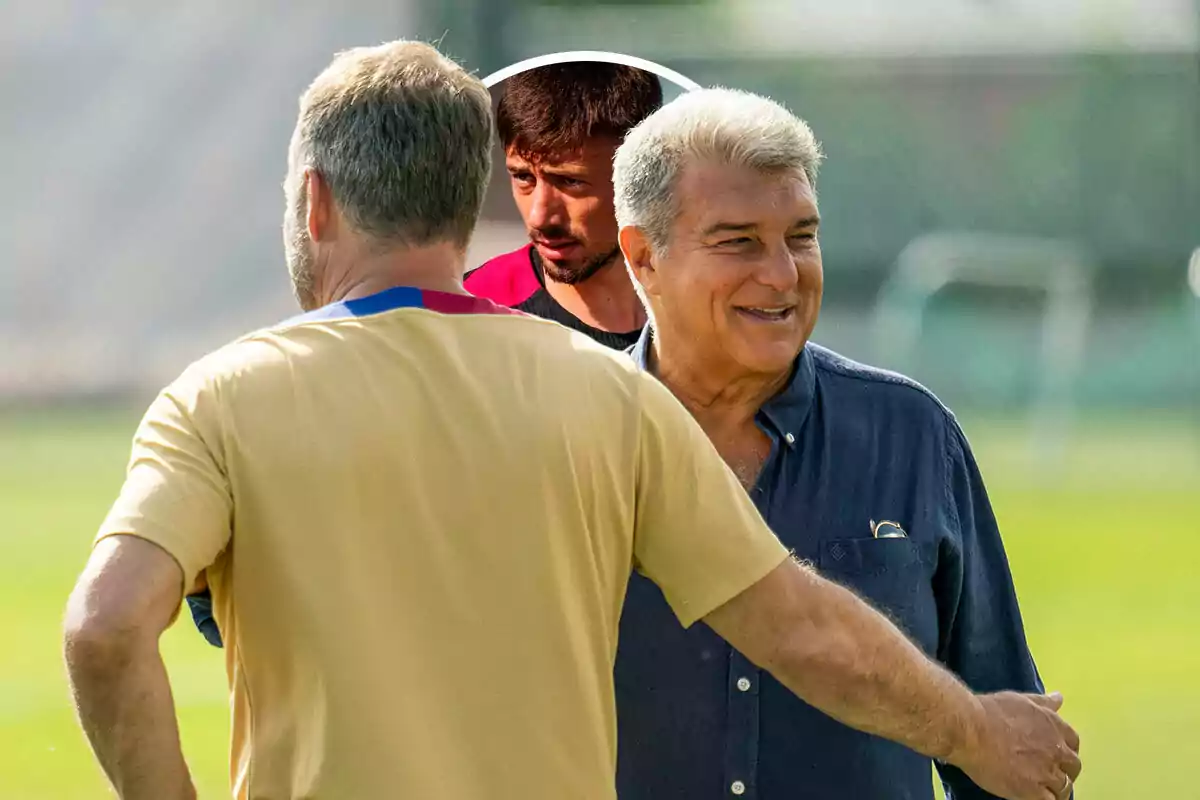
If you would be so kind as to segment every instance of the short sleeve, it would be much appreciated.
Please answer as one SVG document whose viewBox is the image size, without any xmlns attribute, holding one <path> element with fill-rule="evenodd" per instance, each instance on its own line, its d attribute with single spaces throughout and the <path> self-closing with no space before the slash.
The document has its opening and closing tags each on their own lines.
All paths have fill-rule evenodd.
<svg viewBox="0 0 1200 800">
<path fill-rule="evenodd" d="M 637 512 L 634 552 L 637 568 L 658 585 L 683 627 L 688 627 L 762 579 L 790 556 L 788 551 L 768 527 L 751 500 L 691 414 L 654 377 L 641 372 L 639 391 L 641 402 L 637 487 Z"/>
<path fill-rule="evenodd" d="M 213 445 L 218 439 L 219 423 L 214 396 L 206 384 L 186 375 L 162 392 L 149 407 L 135 434 L 126 479 L 115 502 L 97 534 L 96 542 L 113 535 L 131 535 L 153 542 L 173 556 L 183 569 L 185 590 L 193 585 L 198 574 L 211 564 L 228 543 L 231 535 L 232 498 L 229 483 Z"/>
</svg>

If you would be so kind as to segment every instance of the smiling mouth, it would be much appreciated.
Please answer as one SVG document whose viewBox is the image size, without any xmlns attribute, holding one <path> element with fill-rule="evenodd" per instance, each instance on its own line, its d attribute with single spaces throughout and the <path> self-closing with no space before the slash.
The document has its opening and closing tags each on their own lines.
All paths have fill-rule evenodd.
<svg viewBox="0 0 1200 800">
<path fill-rule="evenodd" d="M 760 321 L 773 322 L 787 321 L 795 314 L 795 306 L 770 308 L 766 307 L 734 307 L 739 315 Z"/>
</svg>

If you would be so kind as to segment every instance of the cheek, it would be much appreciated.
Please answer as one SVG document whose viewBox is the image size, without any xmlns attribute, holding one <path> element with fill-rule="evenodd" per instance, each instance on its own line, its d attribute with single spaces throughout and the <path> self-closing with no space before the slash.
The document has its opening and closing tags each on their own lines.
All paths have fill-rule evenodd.
<svg viewBox="0 0 1200 800">
<path fill-rule="evenodd" d="M 802 290 L 815 290 L 819 292 L 823 285 L 823 266 L 821 253 L 819 246 L 814 248 L 812 252 L 804 255 L 797 260 L 797 266 L 800 286 Z"/>
<path fill-rule="evenodd" d="M 585 239 L 593 242 L 616 243 L 618 228 L 612 206 L 594 198 L 573 198 L 567 202 L 568 213 L 573 225 Z"/>
<path fill-rule="evenodd" d="M 521 189 L 514 183 L 512 187 L 512 196 L 519 215 L 523 221 L 527 222 L 528 220 L 531 202 L 531 198 L 529 194 Z"/>
<path fill-rule="evenodd" d="M 751 279 L 750 275 L 751 271 L 732 261 L 718 264 L 708 271 L 703 282 L 705 293 L 709 296 L 714 312 L 724 316 L 730 314 L 735 299 L 743 288 Z"/>
<path fill-rule="evenodd" d="M 718 272 L 706 271 L 704 273 L 694 274 L 674 288 L 675 302 L 681 314 L 689 320 L 689 326 L 698 329 L 722 329 L 727 325 L 730 308 L 729 299 L 736 285 Z"/>
<path fill-rule="evenodd" d="M 798 263 L 798 288 L 800 296 L 808 309 L 808 313 L 814 323 L 821 303 L 823 292 L 823 265 L 818 251 L 810 258 L 801 259 Z"/>
<path fill-rule="evenodd" d="M 308 255 L 307 249 L 309 245 L 309 240 L 307 230 L 303 218 L 298 210 L 294 209 L 285 219 L 284 231 L 285 241 L 289 251 L 289 258 L 302 258 Z"/>
</svg>

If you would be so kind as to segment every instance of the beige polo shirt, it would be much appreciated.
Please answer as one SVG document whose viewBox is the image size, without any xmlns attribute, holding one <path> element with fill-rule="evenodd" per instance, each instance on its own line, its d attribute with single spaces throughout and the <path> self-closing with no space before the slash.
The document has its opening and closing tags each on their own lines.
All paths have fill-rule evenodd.
<svg viewBox="0 0 1200 800">
<path fill-rule="evenodd" d="M 684 626 L 691 624 L 759 580 L 788 556 L 694 420 L 666 389 L 626 358 L 554 323 L 513 314 L 485 300 L 399 289 L 323 310 L 241 339 L 194 364 L 153 402 L 136 435 L 127 480 L 99 535 L 132 534 L 153 541 L 177 558 L 188 582 L 205 572 L 226 646 L 233 723 L 231 777 L 236 798 L 604 800 L 615 797 L 615 708 L 612 678 L 619 619 L 631 567 L 658 582 Z"/>
</svg>

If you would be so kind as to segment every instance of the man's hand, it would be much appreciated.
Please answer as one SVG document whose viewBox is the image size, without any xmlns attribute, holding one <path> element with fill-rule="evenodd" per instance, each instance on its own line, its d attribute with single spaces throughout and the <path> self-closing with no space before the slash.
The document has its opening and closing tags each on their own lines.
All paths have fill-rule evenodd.
<svg viewBox="0 0 1200 800">
<path fill-rule="evenodd" d="M 981 788 L 995 795 L 1013 800 L 1066 800 L 1081 770 L 1078 734 L 1056 713 L 1062 705 L 1062 695 L 1025 695 L 1011 692 L 978 696 L 981 711 L 979 725 L 964 747 L 946 759 L 961 769 Z"/>
</svg>

